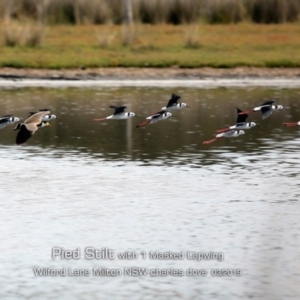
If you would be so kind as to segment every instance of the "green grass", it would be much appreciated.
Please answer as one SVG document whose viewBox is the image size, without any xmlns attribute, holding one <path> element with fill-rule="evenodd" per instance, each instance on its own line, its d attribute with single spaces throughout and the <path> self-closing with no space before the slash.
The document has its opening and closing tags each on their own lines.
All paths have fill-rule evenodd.
<svg viewBox="0 0 300 300">
<path fill-rule="evenodd" d="M 75 68 L 120 67 L 155 67 L 160 68 L 169 67 L 192 68 L 203 67 L 230 68 L 238 66 L 279 67 L 300 67 L 300 24 L 270 25 L 238 24 L 240 25 L 198 25 L 198 48 L 186 46 L 186 33 L 189 27 L 183 26 L 161 25 L 137 25 L 137 40 L 130 46 L 122 46 L 122 26 L 94 25 L 76 26 L 54 26 L 48 28 L 40 46 L 34 47 L 19 46 L 9 47 L 2 42 L 0 48 L 0 67 L 29 68 L 47 68 L 52 69 Z M 110 44 L 101 48 L 98 36 L 102 34 L 114 34 L 114 38 Z"/>
</svg>

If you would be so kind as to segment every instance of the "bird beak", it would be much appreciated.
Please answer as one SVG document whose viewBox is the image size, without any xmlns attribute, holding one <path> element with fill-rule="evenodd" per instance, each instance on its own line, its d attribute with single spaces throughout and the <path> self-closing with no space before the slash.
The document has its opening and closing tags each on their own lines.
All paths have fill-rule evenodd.
<svg viewBox="0 0 300 300">
<path fill-rule="evenodd" d="M 188 108 L 192 108 L 190 106 L 186 106 Z"/>
</svg>

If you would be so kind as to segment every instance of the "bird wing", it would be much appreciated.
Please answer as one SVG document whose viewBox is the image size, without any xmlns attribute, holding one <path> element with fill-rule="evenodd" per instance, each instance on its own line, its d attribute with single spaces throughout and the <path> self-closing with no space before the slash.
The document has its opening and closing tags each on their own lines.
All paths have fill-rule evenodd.
<svg viewBox="0 0 300 300">
<path fill-rule="evenodd" d="M 48 111 L 50 111 L 50 109 L 46 108 L 42 109 L 39 109 L 39 112 Z M 29 116 L 30 116 L 37 113 L 38 112 L 29 112 Z"/>
<path fill-rule="evenodd" d="M 113 108 L 115 109 L 114 114 L 115 115 L 119 114 L 124 112 L 127 106 L 110 106 L 108 107 Z"/>
<path fill-rule="evenodd" d="M 266 119 L 271 113 L 272 115 L 272 107 L 270 106 L 265 106 L 267 107 L 262 107 L 261 109 L 262 115 L 262 119 Z"/>
<path fill-rule="evenodd" d="M 269 101 L 265 101 L 264 104 L 263 102 L 261 106 L 270 105 L 270 106 L 274 104 L 273 103 L 277 102 L 274 100 L 267 100 Z"/>
<path fill-rule="evenodd" d="M 19 145 L 20 145 L 26 142 L 34 133 L 37 129 L 36 125 L 32 124 L 22 124 L 16 138 L 16 144 Z M 34 125 L 36 129 L 34 131 Z"/>
<path fill-rule="evenodd" d="M 163 114 L 167 111 L 166 110 L 162 110 L 160 111 L 155 114 L 151 115 L 152 117 L 152 119 L 154 119 L 158 118 Z"/>
<path fill-rule="evenodd" d="M 237 120 L 236 122 L 237 124 L 241 123 L 245 123 L 247 118 L 248 118 L 248 116 L 250 115 L 246 114 L 239 115 L 239 113 L 243 112 L 243 111 L 236 107 L 237 111 Z"/>
<path fill-rule="evenodd" d="M 36 124 L 36 125 L 41 123 L 42 122 L 42 118 L 46 115 L 50 113 L 49 109 L 48 111 L 44 111 L 38 112 L 28 117 L 24 122 L 24 124 L 29 124 L 31 123 Z"/>
<path fill-rule="evenodd" d="M 0 124 L 7 123 L 9 121 L 10 117 L 11 116 L 4 116 L 0 118 Z"/>
<path fill-rule="evenodd" d="M 160 117 L 162 115 L 160 114 L 154 114 L 156 115 L 152 115 L 152 119 L 156 119 Z"/>
<path fill-rule="evenodd" d="M 166 107 L 170 107 L 175 105 L 179 102 L 178 101 L 181 97 L 173 93 L 172 92 L 171 98 L 168 103 Z"/>
<path fill-rule="evenodd" d="M 30 123 L 28 124 L 24 124 L 27 130 L 31 132 L 32 132 L 32 134 L 38 129 L 38 125 L 40 124 Z"/>
</svg>

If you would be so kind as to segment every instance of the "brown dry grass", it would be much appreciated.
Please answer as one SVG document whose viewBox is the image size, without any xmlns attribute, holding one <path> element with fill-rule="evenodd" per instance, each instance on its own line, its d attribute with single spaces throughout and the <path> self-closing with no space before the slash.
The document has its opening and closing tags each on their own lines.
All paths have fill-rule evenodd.
<svg viewBox="0 0 300 300">
<path fill-rule="evenodd" d="M 43 37 L 44 37 L 46 30 L 44 26 L 40 24 L 24 23 L 17 22 L 11 21 L 6 21 L 1 25 L 3 40 L 3 44 L 8 47 L 22 46 L 23 45 L 29 47 L 36 47 L 41 45 Z"/>
</svg>

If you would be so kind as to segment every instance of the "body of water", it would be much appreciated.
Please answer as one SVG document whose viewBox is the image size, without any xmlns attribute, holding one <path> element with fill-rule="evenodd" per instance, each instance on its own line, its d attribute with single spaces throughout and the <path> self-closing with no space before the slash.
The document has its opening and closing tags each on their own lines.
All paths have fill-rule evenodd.
<svg viewBox="0 0 300 300">
<path fill-rule="evenodd" d="M 14 124 L 0 130 L 1 245 L 0 299 L 251 299 L 297 299 L 299 294 L 298 271 L 300 242 L 299 207 L 300 188 L 299 177 L 299 160 L 300 132 L 298 128 L 284 128 L 281 123 L 300 120 L 300 89 L 254 87 L 231 88 L 167 87 L 97 87 L 65 88 L 23 87 L 15 88 L 11 87 L 0 89 L 0 115 L 13 114 L 23 119 L 32 111 L 48 107 L 59 119 L 51 121 L 51 127 L 40 128 L 24 146 L 15 146 Z M 248 110 L 271 98 L 289 109 L 276 112 L 262 122 L 260 113 L 254 113 L 247 119 L 258 124 L 238 138 L 222 139 L 210 145 L 202 145 L 203 141 L 213 138 L 215 130 L 235 124 L 237 107 Z M 192 107 L 172 112 L 173 116 L 167 120 L 136 129 L 136 125 L 144 121 L 147 116 L 165 106 L 172 92 L 180 95 L 182 101 Z M 97 123 L 92 120 L 112 114 L 109 105 L 125 105 L 139 116 L 128 120 L 111 120 Z M 43 276 L 35 274 L 36 269 L 66 270 L 66 275 Z M 72 257 L 51 256 L 54 247 L 63 250 L 73 250 Z M 147 275 L 128 273 L 133 267 L 146 268 Z M 101 254 L 99 259 L 86 257 L 86 252 L 97 250 Z M 119 255 L 125 252 L 136 256 L 132 259 L 122 259 Z M 151 256 L 156 250 L 167 255 L 161 259 Z M 109 249 L 115 256 L 110 260 L 103 253 Z M 91 273 L 79 276 L 74 275 L 75 269 Z M 101 276 L 92 272 L 100 267 L 104 272 Z M 207 276 L 199 275 L 199 270 L 206 270 Z M 108 276 L 111 271 L 116 270 L 116 276 Z"/>
</svg>

